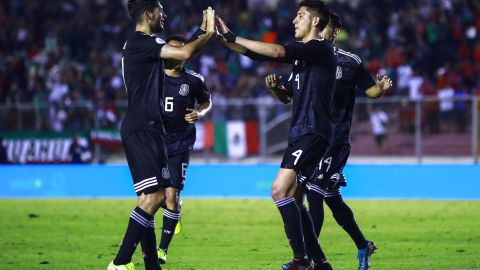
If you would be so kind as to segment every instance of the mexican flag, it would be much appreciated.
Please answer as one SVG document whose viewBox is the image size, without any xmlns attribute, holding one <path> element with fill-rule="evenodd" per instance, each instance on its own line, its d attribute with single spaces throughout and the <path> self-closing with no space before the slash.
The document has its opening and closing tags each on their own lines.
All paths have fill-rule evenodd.
<svg viewBox="0 0 480 270">
<path fill-rule="evenodd" d="M 211 122 L 197 122 L 196 125 L 196 139 L 193 150 L 211 149 L 213 147 L 214 143 L 214 124 Z"/>
<path fill-rule="evenodd" d="M 227 121 L 229 122 L 215 123 L 214 132 L 214 152 L 233 158 L 241 158 L 248 155 L 257 154 L 259 151 L 259 132 L 258 123 L 253 121 Z"/>
<path fill-rule="evenodd" d="M 122 147 L 122 144 L 120 132 L 118 129 L 100 129 L 96 130 L 92 130 L 90 134 L 90 137 L 93 144 L 97 144 L 101 145 L 105 147 L 114 148 L 118 148 Z"/>
</svg>

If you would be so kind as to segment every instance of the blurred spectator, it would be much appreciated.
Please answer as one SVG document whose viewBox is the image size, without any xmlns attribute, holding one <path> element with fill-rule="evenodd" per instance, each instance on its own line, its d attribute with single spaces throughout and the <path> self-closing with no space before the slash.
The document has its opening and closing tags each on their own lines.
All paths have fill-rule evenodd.
<svg viewBox="0 0 480 270">
<path fill-rule="evenodd" d="M 121 75 L 121 49 L 133 26 L 125 7 L 126 0 L 118 1 L 90 0 L 45 1 L 5 0 L 0 8 L 0 105 L 24 104 L 37 106 L 35 113 L 38 120 L 32 125 L 25 125 L 12 115 L 1 115 L 5 126 L 18 128 L 30 126 L 38 130 L 45 129 L 59 131 L 91 128 L 97 115 L 103 117 L 96 122 L 99 126 L 118 127 L 123 113 L 116 108 L 127 103 Z M 469 96 L 480 84 L 480 4 L 473 0 L 455 1 L 389 1 L 358 0 L 354 1 L 327 1 L 342 18 L 346 29 L 339 39 L 339 47 L 358 53 L 372 73 L 384 72 L 395 80 L 395 88 L 388 94 L 407 96 L 414 100 L 436 95 L 435 91 L 445 88 L 447 82 L 455 89 L 461 88 Z M 168 19 L 167 28 L 162 37 L 178 34 L 188 37 L 196 30 L 191 27 L 201 21 L 201 10 L 211 4 L 233 30 L 243 36 L 282 43 L 287 41 L 293 30 L 292 21 L 297 10 L 298 0 L 190 0 L 186 1 L 163 1 L 167 14 L 173 14 Z M 288 73 L 286 67 L 277 64 L 253 62 L 249 59 L 232 53 L 213 42 L 198 57 L 187 63 L 194 70 L 199 70 L 205 77 L 213 96 L 222 99 L 253 97 L 261 99 L 270 94 L 257 81 L 263 74 L 274 71 L 280 74 Z M 96 111 L 91 106 L 83 110 L 71 110 L 71 106 L 84 106 L 91 101 Z M 429 119 L 435 115 L 435 104 L 429 103 Z M 429 128 L 432 133 L 437 132 L 437 126 L 434 121 Z M 427 95 L 424 90 L 426 85 L 433 86 Z M 222 119 L 229 116 L 217 114 L 214 118 Z M 231 117 L 238 117 L 238 113 L 232 110 Z"/>
<path fill-rule="evenodd" d="M 453 115 L 454 103 L 453 99 L 454 95 L 454 90 L 450 85 L 446 85 L 446 86 L 438 91 L 438 97 L 440 100 L 440 113 L 441 119 L 443 126 L 446 126 L 446 131 L 451 131 L 452 129 L 451 127 L 453 119 Z"/>
<path fill-rule="evenodd" d="M 469 117 L 468 116 L 468 111 L 469 107 L 467 102 L 466 99 L 468 96 L 467 92 L 465 88 L 460 88 L 456 90 L 455 90 L 454 94 L 455 102 L 454 106 L 455 114 L 455 123 L 457 128 L 457 132 L 461 133 L 465 133 L 467 130 Z"/>
<path fill-rule="evenodd" d="M 0 164 L 6 164 L 8 163 L 7 150 L 3 143 L 3 139 L 4 138 L 0 137 Z"/>
<path fill-rule="evenodd" d="M 387 114 L 382 110 L 381 110 L 379 106 L 374 106 L 372 111 L 370 115 L 370 122 L 372 127 L 372 131 L 377 145 L 380 152 L 381 153 L 385 153 L 385 142 L 387 135 L 387 130 L 386 126 L 387 126 L 389 122 L 389 118 Z"/>
<path fill-rule="evenodd" d="M 421 87 L 424 81 L 424 79 L 419 73 L 417 70 L 414 70 L 413 75 L 409 81 L 408 83 L 409 93 L 409 98 L 412 100 L 420 100 L 422 97 Z"/>
<path fill-rule="evenodd" d="M 425 109 L 425 122 L 427 125 L 429 134 L 434 134 L 438 133 L 440 129 L 439 126 L 439 104 L 437 100 L 428 99 L 425 103 L 424 107 Z M 428 98 L 437 98 L 437 93 L 436 88 L 432 85 L 427 75 L 423 75 L 423 82 L 421 86 L 421 92 L 423 97 Z"/>
<path fill-rule="evenodd" d="M 72 142 L 69 149 L 69 154 L 71 158 L 71 163 L 75 164 L 79 164 L 86 163 L 90 161 L 91 161 L 92 155 L 87 146 L 81 145 L 77 136 L 72 137 Z"/>
</svg>

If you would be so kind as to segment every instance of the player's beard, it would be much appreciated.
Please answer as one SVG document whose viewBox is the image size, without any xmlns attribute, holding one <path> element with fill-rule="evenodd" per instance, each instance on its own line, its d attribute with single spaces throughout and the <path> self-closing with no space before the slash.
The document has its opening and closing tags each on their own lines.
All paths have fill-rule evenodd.
<svg viewBox="0 0 480 270">
<path fill-rule="evenodd" d="M 158 33 L 163 31 L 164 30 L 164 26 L 162 24 L 161 20 L 158 20 L 157 22 L 152 25 L 151 26 L 152 32 L 154 33 Z"/>
<path fill-rule="evenodd" d="M 162 15 L 156 15 L 159 17 L 153 18 L 152 22 L 150 26 L 152 32 L 154 33 L 158 33 L 163 31 L 164 30 L 164 26 L 165 20 Z"/>
</svg>

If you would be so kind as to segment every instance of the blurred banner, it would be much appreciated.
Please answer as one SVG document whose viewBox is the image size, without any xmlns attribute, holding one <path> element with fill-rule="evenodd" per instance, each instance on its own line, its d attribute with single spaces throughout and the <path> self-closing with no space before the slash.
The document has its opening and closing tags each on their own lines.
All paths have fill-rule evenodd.
<svg viewBox="0 0 480 270">
<path fill-rule="evenodd" d="M 50 132 L 4 132 L 0 134 L 3 139 L 2 147 L 6 150 L 6 163 L 18 163 L 22 164 L 29 163 L 37 164 L 54 163 L 83 163 L 91 160 L 91 153 L 89 149 L 89 144 L 88 133 L 84 132 L 77 133 L 67 132 L 58 133 Z"/>
</svg>

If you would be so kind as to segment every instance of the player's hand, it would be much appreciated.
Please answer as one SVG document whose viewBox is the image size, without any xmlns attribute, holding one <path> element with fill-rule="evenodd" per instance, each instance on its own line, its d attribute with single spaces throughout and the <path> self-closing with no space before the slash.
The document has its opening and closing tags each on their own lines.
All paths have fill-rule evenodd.
<svg viewBox="0 0 480 270">
<path fill-rule="evenodd" d="M 230 31 L 229 29 L 223 20 L 218 16 L 216 16 L 215 19 L 216 25 L 219 32 L 219 33 L 223 35 L 224 34 Z"/>
<path fill-rule="evenodd" d="M 203 10 L 203 16 L 202 23 L 200 29 L 206 32 L 207 22 L 207 11 L 205 10 Z"/>
<path fill-rule="evenodd" d="M 393 82 L 392 81 L 389 77 L 385 76 L 382 76 L 379 74 L 376 75 L 377 83 L 377 84 L 384 93 L 390 88 L 393 86 Z"/>
<path fill-rule="evenodd" d="M 272 89 L 277 88 L 278 88 L 281 82 L 282 78 L 283 77 L 275 74 L 270 74 L 265 77 L 265 82 L 268 88 Z"/>
<path fill-rule="evenodd" d="M 189 123 L 194 123 L 198 121 L 199 119 L 199 115 L 197 111 L 198 110 L 188 108 L 186 109 L 187 113 L 185 116 L 185 120 Z"/>
<path fill-rule="evenodd" d="M 208 7 L 206 11 L 206 32 L 214 34 L 215 32 L 215 10 L 214 10 L 210 7 Z"/>
</svg>

